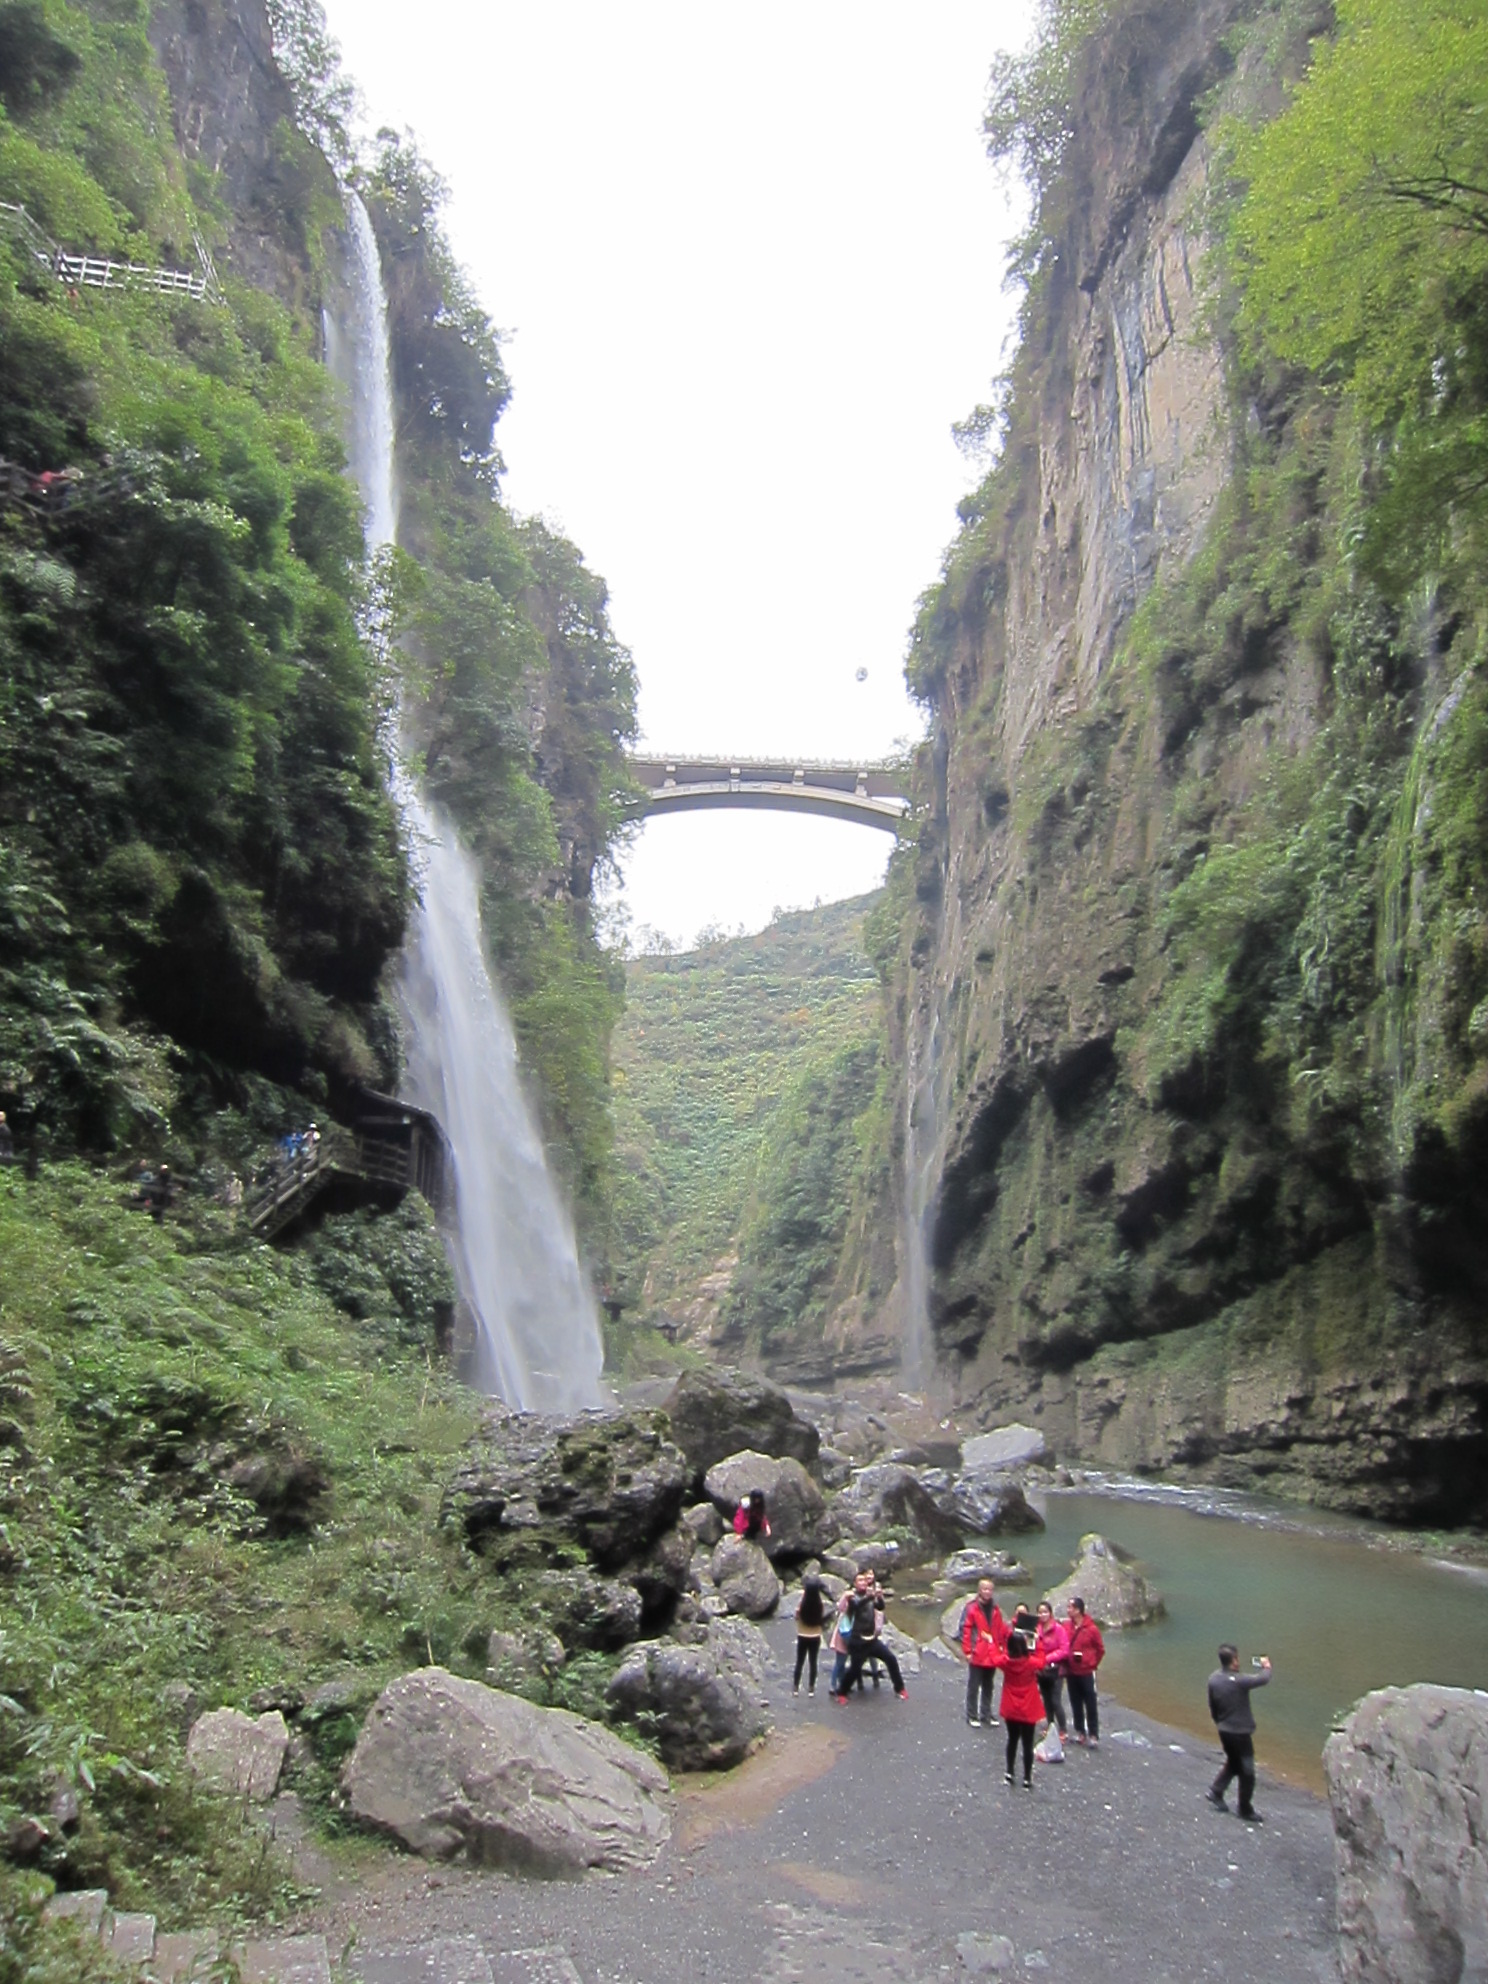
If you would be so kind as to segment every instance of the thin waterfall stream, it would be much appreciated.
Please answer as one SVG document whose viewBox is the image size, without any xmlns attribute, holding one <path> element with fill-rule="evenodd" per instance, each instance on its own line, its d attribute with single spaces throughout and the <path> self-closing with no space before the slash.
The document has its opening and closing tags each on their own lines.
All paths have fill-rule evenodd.
<svg viewBox="0 0 1488 1984">
<path fill-rule="evenodd" d="M 543 1145 L 524 1092 L 512 1024 L 489 964 L 479 910 L 479 870 L 448 815 L 410 778 L 396 751 L 389 780 L 406 822 L 418 874 L 420 903 L 405 951 L 399 991 L 409 1033 L 404 1099 L 438 1117 L 450 1139 L 455 1169 L 456 1225 L 449 1238 L 459 1289 L 476 1322 L 475 1384 L 518 1408 L 563 1413 L 600 1404 L 603 1349 L 595 1304 L 580 1263 L 571 1221 L 546 1163 Z M 375 235 L 361 198 L 346 189 L 351 286 L 343 319 L 327 321 L 327 363 L 350 395 L 349 458 L 366 508 L 369 557 L 396 541 L 397 527 L 393 407 L 385 295 Z"/>
</svg>

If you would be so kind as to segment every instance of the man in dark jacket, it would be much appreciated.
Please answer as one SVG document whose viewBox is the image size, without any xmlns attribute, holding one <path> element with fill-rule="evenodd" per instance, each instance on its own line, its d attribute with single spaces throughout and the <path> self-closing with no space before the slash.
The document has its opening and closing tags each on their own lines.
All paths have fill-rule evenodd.
<svg viewBox="0 0 1488 1984">
<path fill-rule="evenodd" d="M 1226 1810 L 1225 1793 L 1234 1777 L 1239 1781 L 1239 1816 L 1248 1823 L 1261 1823 L 1261 1815 L 1253 1809 L 1255 1770 L 1253 1740 L 1256 1725 L 1251 1702 L 1252 1691 L 1269 1683 L 1272 1665 L 1267 1657 L 1259 1661 L 1257 1671 L 1242 1675 L 1238 1670 L 1238 1653 L 1234 1644 L 1225 1643 L 1218 1648 L 1219 1668 L 1208 1680 L 1208 1701 L 1225 1755 L 1225 1765 L 1206 1795 L 1217 1808 Z"/>
<path fill-rule="evenodd" d="M 897 1659 L 887 1643 L 879 1638 L 880 1602 L 871 1573 L 859 1572 L 849 1597 L 844 1622 L 844 1631 L 850 1635 L 848 1665 L 841 1691 L 835 1697 L 839 1704 L 845 1704 L 853 1685 L 859 1678 L 865 1660 L 876 1657 L 884 1663 L 896 1693 L 902 1699 L 908 1698 Z"/>
</svg>

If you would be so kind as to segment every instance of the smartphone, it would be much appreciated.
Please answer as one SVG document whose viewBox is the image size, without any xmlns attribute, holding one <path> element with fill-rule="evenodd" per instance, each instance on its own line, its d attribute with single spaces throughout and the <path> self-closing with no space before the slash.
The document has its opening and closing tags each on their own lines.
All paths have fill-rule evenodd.
<svg viewBox="0 0 1488 1984">
<path fill-rule="evenodd" d="M 1254 1656 L 1251 1661 L 1251 1665 L 1253 1669 L 1261 1669 L 1265 1664 L 1264 1657 Z"/>
</svg>

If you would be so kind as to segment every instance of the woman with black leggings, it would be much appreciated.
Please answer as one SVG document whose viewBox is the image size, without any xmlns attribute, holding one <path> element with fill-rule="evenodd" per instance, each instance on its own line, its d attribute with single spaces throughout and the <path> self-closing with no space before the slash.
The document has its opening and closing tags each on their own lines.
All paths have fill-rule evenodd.
<svg viewBox="0 0 1488 1984">
<path fill-rule="evenodd" d="M 826 1616 L 822 1584 L 817 1576 L 808 1576 L 804 1579 L 802 1594 L 795 1613 L 797 1635 L 793 1693 L 799 1693 L 803 1668 L 809 1667 L 808 1694 L 814 1694 L 817 1677 L 819 1653 Z"/>
<path fill-rule="evenodd" d="M 1023 1787 L 1031 1790 L 1034 1736 L 1043 1708 L 1037 1679 L 1044 1660 L 1037 1652 L 1031 1654 L 1025 1634 L 1015 1631 L 1009 1634 L 1005 1652 L 999 1656 L 997 1663 L 1005 1671 L 1000 1713 L 1007 1732 L 1006 1763 L 1006 1780 L 1009 1785 L 1015 1784 L 1015 1764 L 1018 1748 L 1023 1748 Z"/>
</svg>

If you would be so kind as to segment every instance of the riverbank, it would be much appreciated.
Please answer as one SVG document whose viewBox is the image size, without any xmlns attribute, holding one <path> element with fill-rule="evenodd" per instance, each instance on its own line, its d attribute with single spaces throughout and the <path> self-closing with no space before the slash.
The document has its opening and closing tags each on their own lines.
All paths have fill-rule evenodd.
<svg viewBox="0 0 1488 1984">
<path fill-rule="evenodd" d="M 1259 1829 L 1213 1812 L 1203 1797 L 1217 1752 L 1108 1698 L 1102 1748 L 1038 1771 L 1031 1794 L 1004 1784 L 1002 1732 L 965 1726 L 961 1667 L 927 1657 L 903 1704 L 885 1687 L 838 1709 L 827 1696 L 789 1693 L 790 1624 L 778 1619 L 767 1629 L 778 1663 L 769 1683 L 778 1732 L 740 1769 L 708 1780 L 680 1780 L 673 1840 L 649 1873 L 550 1885 L 458 1867 L 435 1870 L 362 1844 L 302 1864 L 323 1895 L 301 1924 L 347 1955 L 345 1975 L 377 1984 L 413 1984 L 434 1974 L 421 1955 L 437 1940 L 458 1938 L 496 1958 L 503 1984 L 750 1984 L 831 1976 L 837 1984 L 927 1984 L 975 1974 L 1099 1978 L 1102 1984 L 1184 1984 L 1221 1975 L 1231 1984 L 1304 1984 L 1333 1977 L 1332 1829 L 1322 1801 L 1269 1775 L 1263 1730 Z"/>
</svg>

